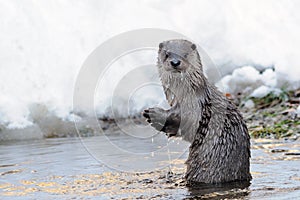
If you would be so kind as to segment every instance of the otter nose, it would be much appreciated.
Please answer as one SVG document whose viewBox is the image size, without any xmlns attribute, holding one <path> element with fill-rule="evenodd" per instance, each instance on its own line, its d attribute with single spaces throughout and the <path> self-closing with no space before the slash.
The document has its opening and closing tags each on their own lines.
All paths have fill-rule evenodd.
<svg viewBox="0 0 300 200">
<path fill-rule="evenodd" d="M 180 60 L 177 60 L 175 59 L 170 61 L 171 66 L 173 66 L 173 68 L 177 68 L 180 64 L 181 63 Z"/>
</svg>

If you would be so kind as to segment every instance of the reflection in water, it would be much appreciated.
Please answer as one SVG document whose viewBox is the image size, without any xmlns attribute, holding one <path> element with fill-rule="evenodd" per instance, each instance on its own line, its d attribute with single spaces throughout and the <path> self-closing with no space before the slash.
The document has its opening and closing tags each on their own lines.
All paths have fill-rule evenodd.
<svg viewBox="0 0 300 200">
<path fill-rule="evenodd" d="M 300 141 L 258 140 L 252 140 L 251 173 L 254 179 L 250 182 L 236 182 L 214 185 L 203 184 L 190 186 L 185 186 L 183 179 L 186 168 L 184 164 L 187 157 L 186 145 L 177 140 L 173 141 L 159 140 L 159 138 L 138 140 L 137 138 L 131 140 L 129 136 L 116 134 L 109 136 L 103 136 L 86 138 L 82 141 L 77 138 L 57 138 L 32 141 L 14 142 L 8 142 L 0 144 L 0 199 L 6 198 L 11 199 L 18 197 L 22 199 L 32 197 L 39 199 L 45 199 L 52 197 L 58 199 L 85 198 L 92 199 L 109 199 L 113 198 L 120 199 L 124 198 L 141 199 L 202 199 L 297 199 L 300 195 L 300 155 Z M 123 147 L 126 151 L 114 151 L 111 144 Z M 170 169 L 173 173 L 170 179 L 166 176 Z M 138 173 L 132 169 L 145 169 L 145 171 Z M 171 147 L 164 146 L 166 142 L 173 143 Z M 94 153 L 94 157 L 89 154 L 85 148 L 89 148 L 90 153 Z M 128 169 L 131 173 L 125 172 L 117 169 Z M 151 166 L 160 170 L 149 170 Z M 101 161 L 93 159 L 98 156 Z M 113 166 L 113 168 L 108 168 L 106 164 Z M 145 154 L 148 150 L 151 154 Z"/>
<path fill-rule="evenodd" d="M 191 193 L 186 197 L 189 198 L 189 197 L 194 199 L 197 198 L 215 199 L 234 198 L 241 198 L 247 196 L 250 192 L 249 187 L 251 182 L 247 181 L 237 181 L 235 182 L 231 182 L 219 184 L 195 184 L 188 186 L 188 191 Z"/>
</svg>

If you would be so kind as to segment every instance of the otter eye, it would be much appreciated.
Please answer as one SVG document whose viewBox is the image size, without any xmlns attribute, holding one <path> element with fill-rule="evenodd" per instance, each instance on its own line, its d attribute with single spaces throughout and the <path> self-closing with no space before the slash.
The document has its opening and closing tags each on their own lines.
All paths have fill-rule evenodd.
<svg viewBox="0 0 300 200">
<path fill-rule="evenodd" d="M 159 49 L 162 49 L 163 47 L 163 43 L 160 43 L 159 45 Z"/>
<path fill-rule="evenodd" d="M 169 57 L 170 53 L 169 52 L 165 52 L 165 58 L 167 59 Z"/>
<path fill-rule="evenodd" d="M 184 58 L 187 59 L 188 58 L 188 54 L 184 54 Z"/>
<path fill-rule="evenodd" d="M 196 45 L 194 44 L 192 44 L 191 47 L 194 51 L 196 49 Z"/>
</svg>

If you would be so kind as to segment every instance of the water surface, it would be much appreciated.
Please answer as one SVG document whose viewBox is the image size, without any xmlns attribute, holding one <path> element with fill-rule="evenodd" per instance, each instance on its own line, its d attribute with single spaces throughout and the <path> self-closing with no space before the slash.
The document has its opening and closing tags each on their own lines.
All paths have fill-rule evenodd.
<svg viewBox="0 0 300 200">
<path fill-rule="evenodd" d="M 300 162 L 300 141 L 270 140 L 252 140 L 252 148 L 251 171 L 253 179 L 250 183 L 240 183 L 210 186 L 205 184 L 197 187 L 186 187 L 182 181 L 185 169 L 184 162 L 187 156 L 188 144 L 179 140 L 167 140 L 164 135 L 156 135 L 149 137 L 135 137 L 120 133 L 112 133 L 112 134 L 86 138 L 57 138 L 38 140 L 2 142 L 0 146 L 0 199 L 43 199 L 47 198 L 76 199 L 94 199 L 129 198 L 186 199 L 200 197 L 210 199 L 236 198 L 241 199 L 297 199 L 300 195 L 300 174 L 299 170 Z"/>
</svg>

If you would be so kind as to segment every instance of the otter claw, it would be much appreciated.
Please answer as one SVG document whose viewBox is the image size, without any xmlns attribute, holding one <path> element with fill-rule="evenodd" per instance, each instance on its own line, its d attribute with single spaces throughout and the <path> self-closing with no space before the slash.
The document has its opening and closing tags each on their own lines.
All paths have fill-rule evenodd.
<svg viewBox="0 0 300 200">
<path fill-rule="evenodd" d="M 158 130 L 162 130 L 164 126 L 166 120 L 164 116 L 163 109 L 157 108 L 147 108 L 149 109 L 145 109 L 142 113 L 143 117 L 145 117 L 147 122 L 151 124 L 151 126 Z"/>
<path fill-rule="evenodd" d="M 145 113 L 149 113 L 149 109 L 146 109 L 142 112 Z"/>
<path fill-rule="evenodd" d="M 150 119 L 149 110 L 147 109 L 143 111 L 142 114 L 144 117 Z"/>
</svg>

